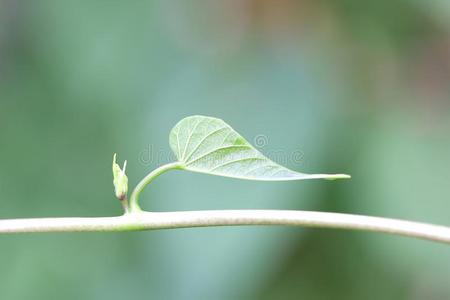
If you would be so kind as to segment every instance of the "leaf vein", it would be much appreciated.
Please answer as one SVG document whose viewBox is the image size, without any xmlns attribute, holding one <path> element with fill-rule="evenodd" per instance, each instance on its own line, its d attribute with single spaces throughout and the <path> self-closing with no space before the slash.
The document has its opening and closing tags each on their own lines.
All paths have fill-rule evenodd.
<svg viewBox="0 0 450 300">
<path fill-rule="evenodd" d="M 245 176 L 261 168 L 270 166 L 275 167 L 276 167 L 275 165 L 271 165 L 269 162 L 268 164 L 262 165 L 255 168 L 251 169 L 248 171 L 244 173 L 244 177 Z"/>
<path fill-rule="evenodd" d="M 236 160 L 230 161 L 222 164 L 215 167 L 210 170 L 212 172 L 219 168 L 232 164 L 245 161 L 252 160 L 266 160 L 263 158 L 250 157 L 248 158 L 243 158 Z"/>
<path fill-rule="evenodd" d="M 228 137 L 235 131 L 231 130 L 230 131 L 227 135 L 226 135 L 221 144 L 221 146 L 223 146 Z"/>
<path fill-rule="evenodd" d="M 212 132 L 209 133 L 204 137 L 202 139 L 191 152 L 184 160 L 184 161 L 188 161 L 191 157 L 198 149 L 205 140 L 212 135 L 224 129 L 229 128 L 228 126 L 224 126 L 220 128 L 212 131 Z"/>
<path fill-rule="evenodd" d="M 178 154 L 178 158 L 181 159 L 181 152 L 179 138 L 179 131 L 180 131 L 179 129 L 176 133 L 177 144 L 178 152 L 177 150 Z"/>
<path fill-rule="evenodd" d="M 287 171 L 283 168 L 282 168 L 278 170 L 277 170 L 272 174 L 269 176 L 274 176 L 279 173 L 283 171 Z"/>
<path fill-rule="evenodd" d="M 185 161 L 184 160 L 184 156 L 185 158 L 186 151 L 190 143 L 190 141 L 192 137 L 192 136 L 199 124 L 205 120 L 206 119 L 202 119 L 198 121 L 190 132 L 190 133 L 186 142 L 183 153 L 183 158 L 181 160 Z"/>
<path fill-rule="evenodd" d="M 195 162 L 207 156 L 212 154 L 213 153 L 218 151 L 227 149 L 232 148 L 245 148 L 254 150 L 253 149 L 253 148 L 247 145 L 231 145 L 229 146 L 217 148 L 200 156 L 189 162 L 186 162 L 186 165 L 190 165 Z"/>
</svg>

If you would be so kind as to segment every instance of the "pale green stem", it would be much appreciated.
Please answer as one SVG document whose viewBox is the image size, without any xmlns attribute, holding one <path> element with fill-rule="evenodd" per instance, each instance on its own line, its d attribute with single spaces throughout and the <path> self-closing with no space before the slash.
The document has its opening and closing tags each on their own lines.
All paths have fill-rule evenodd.
<svg viewBox="0 0 450 300">
<path fill-rule="evenodd" d="M 218 210 L 216 211 L 153 212 L 137 211 L 116 217 L 78 218 L 52 218 L 0 220 L 0 233 L 51 232 L 94 232 L 147 230 L 194 227 L 249 225 L 273 225 L 298 226 L 358 230 L 385 233 L 412 237 L 439 242 L 450 245 L 450 228 L 448 227 L 408 221 L 367 216 L 336 213 L 304 211 L 262 210 Z"/>
<path fill-rule="evenodd" d="M 45 218 L 0 220 L 0 233 L 64 232 L 89 232 L 128 231 L 196 227 L 250 225 L 276 225 L 314 227 L 357 230 L 386 233 L 412 237 L 450 244 L 450 227 L 422 223 L 376 217 L 346 214 L 321 212 L 303 211 L 265 210 L 228 210 L 206 211 L 166 212 L 145 212 L 140 209 L 138 201 L 140 194 L 147 185 L 155 178 L 166 171 L 174 169 L 183 169 L 183 165 L 177 162 L 165 165 L 151 172 L 137 185 L 130 197 L 129 209 L 125 209 L 125 215 L 116 217 L 76 218 Z"/>
<path fill-rule="evenodd" d="M 182 169 L 183 165 L 179 161 L 174 163 L 166 164 L 156 169 L 150 173 L 140 181 L 133 191 L 130 198 L 129 204 L 130 208 L 129 211 L 130 213 L 142 211 L 139 205 L 139 197 L 141 193 L 145 188 L 151 181 L 163 173 L 170 170 L 177 169 Z"/>
</svg>

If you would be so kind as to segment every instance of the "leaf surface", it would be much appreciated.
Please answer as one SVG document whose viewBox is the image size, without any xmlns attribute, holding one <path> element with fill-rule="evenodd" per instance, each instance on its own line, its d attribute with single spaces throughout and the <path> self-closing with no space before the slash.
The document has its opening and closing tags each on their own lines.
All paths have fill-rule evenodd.
<svg viewBox="0 0 450 300">
<path fill-rule="evenodd" d="M 343 174 L 306 174 L 293 171 L 274 162 L 265 156 L 256 149 L 231 127 L 220 119 L 203 116 L 191 116 L 185 118 L 175 125 L 170 134 L 170 145 L 179 162 L 182 162 L 182 168 L 190 171 L 235 178 L 253 180 L 274 181 L 302 180 L 307 179 L 329 179 L 350 178 L 350 176 Z"/>
</svg>

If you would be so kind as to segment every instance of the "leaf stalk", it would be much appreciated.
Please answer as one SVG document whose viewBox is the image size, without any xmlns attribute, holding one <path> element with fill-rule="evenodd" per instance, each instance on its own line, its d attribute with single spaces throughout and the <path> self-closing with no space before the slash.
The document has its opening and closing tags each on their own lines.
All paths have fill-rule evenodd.
<svg viewBox="0 0 450 300">
<path fill-rule="evenodd" d="M 179 169 L 183 169 L 183 164 L 179 162 L 173 162 L 175 163 L 170 163 L 162 166 L 154 170 L 142 179 L 135 188 L 132 193 L 130 197 L 129 204 L 129 208 L 128 212 L 131 213 L 141 212 L 142 210 L 139 205 L 139 197 L 140 195 L 147 185 L 151 183 L 155 178 L 164 173 L 170 170 Z"/>
</svg>

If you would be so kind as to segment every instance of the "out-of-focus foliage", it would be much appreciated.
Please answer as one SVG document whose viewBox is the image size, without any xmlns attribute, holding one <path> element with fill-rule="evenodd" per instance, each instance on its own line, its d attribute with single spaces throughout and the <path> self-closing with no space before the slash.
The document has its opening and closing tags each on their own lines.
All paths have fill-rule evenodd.
<svg viewBox="0 0 450 300">
<path fill-rule="evenodd" d="M 141 200 L 146 209 L 162 211 L 195 209 L 246 208 L 311 209 L 387 216 L 449 225 L 450 115 L 450 6 L 444 1 L 307 1 L 281 0 L 186 1 L 26 1 L 0 0 L 0 217 L 89 216 L 121 214 L 121 208 L 112 191 L 110 157 L 116 151 L 129 161 L 127 169 L 131 186 L 152 169 L 172 158 L 166 137 L 175 122 L 188 115 L 203 114 L 225 119 L 255 144 L 273 160 L 301 172 L 342 172 L 354 175 L 352 181 L 261 183 L 173 172 L 160 177 L 146 191 Z M 450 299 L 450 252 L 448 247 L 427 242 L 373 234 L 310 229 L 261 227 L 257 228 L 217 228 L 113 234 L 57 234 L 0 236 L 0 290 L 3 299 L 122 299 L 126 298 L 187 299 Z"/>
</svg>

